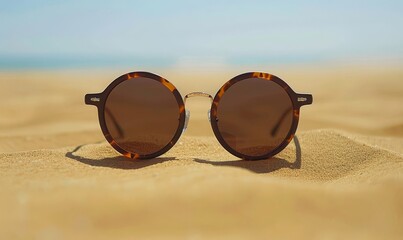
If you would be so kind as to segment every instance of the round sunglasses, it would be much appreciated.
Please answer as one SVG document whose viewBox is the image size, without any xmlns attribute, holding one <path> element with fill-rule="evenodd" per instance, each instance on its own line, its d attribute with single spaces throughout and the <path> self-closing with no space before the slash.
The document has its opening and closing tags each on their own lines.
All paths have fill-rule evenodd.
<svg viewBox="0 0 403 240">
<path fill-rule="evenodd" d="M 186 99 L 197 96 L 207 97 L 211 99 L 212 103 L 209 113 L 209 118 L 214 134 L 222 146 L 230 153 L 242 159 L 251 160 L 268 159 L 281 151 L 292 141 L 297 128 L 301 106 L 312 104 L 313 100 L 312 95 L 295 93 L 283 80 L 271 74 L 259 72 L 251 72 L 238 75 L 223 85 L 214 97 L 206 93 L 200 92 L 189 93 L 183 98 L 173 84 L 160 76 L 147 72 L 133 72 L 123 75 L 116 79 L 101 93 L 85 95 L 85 104 L 94 105 L 98 108 L 98 117 L 103 134 L 112 147 L 128 158 L 141 159 L 146 159 L 158 157 L 172 148 L 186 128 L 191 113 L 185 109 Z"/>
</svg>

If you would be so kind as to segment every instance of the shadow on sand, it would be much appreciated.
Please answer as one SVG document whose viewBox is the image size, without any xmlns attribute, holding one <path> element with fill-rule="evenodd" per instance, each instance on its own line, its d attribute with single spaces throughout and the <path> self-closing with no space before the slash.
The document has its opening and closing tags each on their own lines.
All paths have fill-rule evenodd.
<svg viewBox="0 0 403 240">
<path fill-rule="evenodd" d="M 79 151 L 84 145 L 80 145 L 72 151 L 66 153 L 65 156 L 69 158 L 77 161 L 91 166 L 102 167 L 106 167 L 118 169 L 138 169 L 150 166 L 156 164 L 171 160 L 175 160 L 175 157 L 158 158 L 143 160 L 132 160 L 127 158 L 123 156 L 119 156 L 100 159 L 92 159 L 80 156 L 74 154 Z"/>
<path fill-rule="evenodd" d="M 269 173 L 283 168 L 296 169 L 301 169 L 301 147 L 297 136 L 294 137 L 294 142 L 296 149 L 296 158 L 293 163 L 281 158 L 275 157 L 269 159 L 254 161 L 237 160 L 225 161 L 213 161 L 196 158 L 194 160 L 196 163 L 209 164 L 216 166 L 226 166 L 243 168 L 257 173 Z M 102 167 L 106 167 L 118 169 L 138 169 L 176 159 L 175 157 L 166 157 L 143 160 L 131 160 L 121 156 L 112 157 L 100 159 L 93 159 L 74 155 L 85 145 L 80 145 L 73 150 L 65 154 L 66 157 L 91 166 Z"/>
<path fill-rule="evenodd" d="M 294 162 L 290 162 L 286 160 L 281 158 L 275 157 L 269 159 L 254 161 L 235 160 L 227 161 L 213 161 L 196 158 L 195 157 L 194 161 L 205 164 L 210 164 L 216 166 L 225 166 L 236 167 L 246 169 L 258 173 L 268 173 L 276 171 L 283 168 L 296 169 L 301 169 L 301 149 L 299 141 L 297 136 L 294 137 L 294 142 L 296 149 L 296 158 Z"/>
</svg>

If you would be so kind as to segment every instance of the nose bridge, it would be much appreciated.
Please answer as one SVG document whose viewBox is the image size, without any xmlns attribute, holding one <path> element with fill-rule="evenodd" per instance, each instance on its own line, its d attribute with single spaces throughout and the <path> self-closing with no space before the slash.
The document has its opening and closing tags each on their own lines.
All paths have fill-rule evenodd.
<svg viewBox="0 0 403 240">
<path fill-rule="evenodd" d="M 211 102 L 213 101 L 213 97 L 209 94 L 204 92 L 192 92 L 188 94 L 184 97 L 184 103 L 186 103 L 186 101 L 188 98 L 195 97 L 205 97 L 210 98 Z"/>
<path fill-rule="evenodd" d="M 213 98 L 210 94 L 203 92 L 192 92 L 188 94 L 184 97 L 184 104 L 186 104 L 186 100 L 189 98 L 194 97 L 205 97 L 209 98 L 211 102 L 213 102 Z M 184 133 L 186 131 L 188 123 L 190 116 L 190 111 L 186 110 L 185 112 L 186 116 L 185 120 L 185 124 L 182 132 Z M 210 110 L 208 110 L 208 118 L 210 122 Z"/>
</svg>

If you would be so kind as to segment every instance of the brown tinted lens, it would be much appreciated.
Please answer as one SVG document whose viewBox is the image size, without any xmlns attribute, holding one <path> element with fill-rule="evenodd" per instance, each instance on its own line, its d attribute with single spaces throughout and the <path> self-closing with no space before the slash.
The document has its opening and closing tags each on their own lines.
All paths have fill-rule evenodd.
<svg viewBox="0 0 403 240">
<path fill-rule="evenodd" d="M 262 156 L 270 153 L 284 141 L 288 134 L 291 128 L 293 119 L 293 107 L 291 99 L 285 90 L 275 82 L 257 78 L 250 78 L 235 83 L 227 89 L 218 104 L 217 110 L 218 128 L 224 141 L 234 150 L 242 155 L 251 156 Z"/>
<path fill-rule="evenodd" d="M 140 155 L 147 155 L 155 153 L 163 149 L 174 137 L 178 129 L 180 116 L 178 103 L 174 95 L 168 88 L 158 81 L 152 79 L 140 77 L 124 81 L 114 88 L 109 95 L 106 101 L 104 115 L 107 128 L 111 136 L 119 147 L 131 153 L 136 153 Z"/>
</svg>

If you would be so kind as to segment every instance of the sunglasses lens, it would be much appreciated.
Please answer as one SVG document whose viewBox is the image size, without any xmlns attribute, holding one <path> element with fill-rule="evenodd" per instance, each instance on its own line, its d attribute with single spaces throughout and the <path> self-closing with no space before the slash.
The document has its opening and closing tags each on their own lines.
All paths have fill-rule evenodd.
<svg viewBox="0 0 403 240">
<path fill-rule="evenodd" d="M 288 94 L 280 85 L 275 82 L 257 78 L 249 78 L 237 82 L 227 89 L 219 101 L 217 108 L 217 126 L 221 136 L 227 145 L 236 152 L 245 156 L 259 157 L 269 154 L 285 140 L 292 126 L 293 118 L 293 107 L 292 102 Z"/>
<path fill-rule="evenodd" d="M 180 123 L 180 114 L 178 101 L 168 87 L 167 87 L 157 80 L 141 77 L 125 80 L 115 87 L 110 93 L 106 101 L 104 114 L 106 126 L 112 138 L 119 147 L 128 152 L 143 155 L 155 154 L 163 149 L 172 141 L 178 130 Z"/>
</svg>

